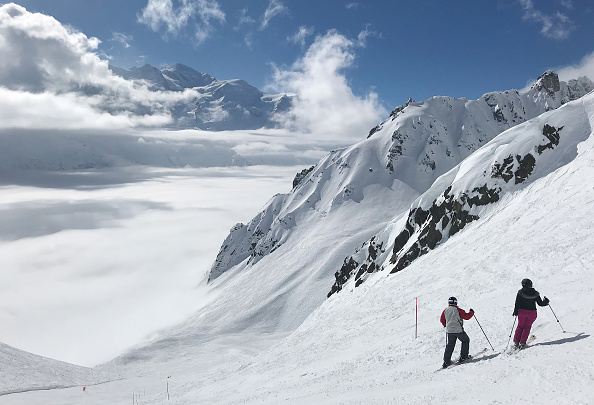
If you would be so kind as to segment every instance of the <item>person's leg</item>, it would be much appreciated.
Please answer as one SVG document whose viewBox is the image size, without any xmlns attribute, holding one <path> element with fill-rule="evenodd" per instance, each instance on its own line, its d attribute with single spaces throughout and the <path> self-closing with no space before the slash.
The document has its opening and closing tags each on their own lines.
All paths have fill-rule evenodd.
<svg viewBox="0 0 594 405">
<path fill-rule="evenodd" d="M 520 309 L 517 316 L 517 323 L 518 323 L 514 336 L 514 343 L 519 343 L 527 320 L 527 318 L 526 313 L 525 315 L 526 310 Z"/>
<path fill-rule="evenodd" d="M 469 352 L 469 344 L 470 340 L 466 332 L 462 332 L 457 334 L 457 338 L 461 341 L 461 353 L 460 358 L 465 360 L 468 356 Z"/>
<path fill-rule="evenodd" d="M 447 333 L 447 342 L 444 355 L 444 362 L 445 364 L 449 364 L 451 360 L 451 357 L 455 347 L 456 341 L 456 334 L 452 333 Z"/>
<path fill-rule="evenodd" d="M 522 344 L 525 344 L 530 334 L 532 324 L 533 324 L 537 317 L 537 311 L 535 310 L 527 310 L 524 312 L 526 312 L 525 316 L 526 318 L 524 327 L 519 341 L 521 345 Z"/>
</svg>

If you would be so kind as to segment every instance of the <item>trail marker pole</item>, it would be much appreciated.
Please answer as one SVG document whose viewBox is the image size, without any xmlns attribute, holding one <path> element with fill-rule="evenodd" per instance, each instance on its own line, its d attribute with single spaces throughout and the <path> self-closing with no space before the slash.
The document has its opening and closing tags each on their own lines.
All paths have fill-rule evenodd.
<svg viewBox="0 0 594 405">
<path fill-rule="evenodd" d="M 415 339 L 417 338 L 418 320 L 418 298 L 415 298 L 415 334 Z"/>
</svg>

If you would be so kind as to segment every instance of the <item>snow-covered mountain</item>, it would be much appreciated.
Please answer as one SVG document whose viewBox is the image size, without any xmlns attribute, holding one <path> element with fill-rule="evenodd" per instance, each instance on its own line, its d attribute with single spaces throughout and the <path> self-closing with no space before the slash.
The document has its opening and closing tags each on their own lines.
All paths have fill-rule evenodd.
<svg viewBox="0 0 594 405">
<path fill-rule="evenodd" d="M 0 343 L 0 396 L 8 394 L 29 391 L 69 387 L 79 385 L 86 385 L 97 384 L 114 379 L 114 376 L 91 369 L 66 363 L 35 355 Z"/>
<path fill-rule="evenodd" d="M 587 213 L 594 196 L 588 182 L 593 174 L 594 140 L 594 92 L 502 132 L 438 179 L 422 193 L 389 176 L 390 170 L 378 164 L 380 132 L 359 144 L 355 160 L 333 162 L 330 157 L 308 172 L 289 196 L 276 196 L 269 204 L 252 231 L 265 226 L 283 211 L 285 231 L 266 255 L 248 255 L 227 271 L 211 275 L 213 302 L 190 320 L 104 366 L 107 370 L 149 373 L 175 369 L 182 384 L 174 403 L 348 403 L 517 403 L 518 398 L 544 402 L 589 403 L 594 394 L 587 381 L 592 377 L 591 318 L 593 314 L 591 265 L 594 222 Z M 456 295 L 467 310 L 471 304 L 494 348 L 482 361 L 437 375 L 443 349 L 443 337 L 438 318 L 450 295 Z M 548 308 L 541 309 L 533 331 L 538 337 L 535 347 L 513 358 L 500 352 L 504 349 L 512 322 L 513 300 L 521 278 L 532 277 L 538 289 L 549 297 L 566 328 L 563 332 Z M 369 241 L 352 258 L 356 263 L 341 287 L 344 291 L 325 299 L 342 254 L 365 239 Z M 472 338 L 473 351 L 488 344 L 474 320 L 465 325 Z M 317 195 L 304 190 L 356 168 L 332 188 L 320 188 Z M 378 172 L 383 173 L 383 183 L 364 184 L 365 176 Z M 338 198 L 334 191 L 351 184 L 350 198 Z M 530 371 L 534 384 L 517 384 L 518 376 Z M 420 301 L 418 322 L 419 338 L 415 340 L 415 300 Z M 355 153 L 355 147 L 329 155 L 336 159 Z M 225 243 L 229 245 L 243 228 L 238 225 Z M 322 163 L 335 166 L 314 177 Z M 469 379 L 481 375 L 473 383 L 474 390 L 466 390 Z M 295 207 L 308 207 L 309 216 Z"/>
<path fill-rule="evenodd" d="M 159 380 L 144 380 L 153 393 L 147 404 L 169 401 L 162 386 L 171 375 L 171 403 L 323 404 L 390 403 L 456 404 L 461 403 L 590 403 L 594 398 L 591 336 L 594 305 L 592 300 L 594 219 L 589 213 L 594 196 L 591 180 L 594 175 L 594 92 L 570 102 L 569 87 L 587 91 L 592 83 L 584 79 L 556 87 L 549 72 L 527 93 L 491 93 L 501 96 L 519 94 L 524 112 L 539 104 L 545 112 L 534 117 L 518 114 L 525 121 L 475 145 L 475 153 L 468 152 L 462 134 L 445 125 L 438 143 L 422 130 L 430 120 L 463 123 L 473 122 L 464 113 L 456 119 L 439 97 L 402 107 L 366 140 L 350 148 L 333 152 L 317 165 L 298 174 L 291 194 L 275 196 L 251 224 L 234 226 L 211 272 L 211 302 L 180 326 L 162 332 L 150 342 L 141 345 L 98 369 L 132 375 L 155 375 Z M 471 338 L 472 351 L 487 346 L 482 329 L 495 348 L 479 361 L 440 372 L 444 336 L 438 318 L 450 295 L 456 295 L 463 308 L 473 307 L 482 326 L 471 320 L 464 325 Z M 533 331 L 538 337 L 533 347 L 509 357 L 504 351 L 512 323 L 513 299 L 523 277 L 533 278 L 536 288 L 549 298 L 566 330 L 562 328 L 548 308 L 541 308 Z M 435 144 L 444 153 L 448 145 L 456 145 L 460 161 L 448 170 L 449 156 L 432 155 L 436 167 L 428 173 L 422 159 Z M 482 129 L 507 126 L 495 118 L 497 109 L 486 102 L 484 98 L 463 103 L 485 113 Z M 67 403 L 68 394 L 40 393 L 36 403 Z M 419 112 L 435 104 L 445 106 L 444 115 L 420 116 Z M 387 156 L 396 143 L 404 146 L 398 159 Z M 403 143 L 391 137 L 396 130 L 408 131 Z M 114 385 L 105 385 L 100 394 L 116 396 Z M 105 397 L 86 396 L 87 403 L 105 403 Z M 344 278 L 334 291 L 329 300 L 326 295 L 339 276 Z M 339 265 L 353 261 L 352 268 L 341 273 Z M 426 177 L 435 176 L 435 181 L 423 188 Z M 412 170 L 401 160 L 412 162 Z"/>
<path fill-rule="evenodd" d="M 293 96 L 285 94 L 272 95 L 266 94 L 242 80 L 218 80 L 208 74 L 199 72 L 183 64 L 176 64 L 160 70 L 147 64 L 139 68 L 135 67 L 128 70 L 113 66 L 109 66 L 112 72 L 128 80 L 139 80 L 148 84 L 148 88 L 153 91 L 182 91 L 186 89 L 194 89 L 198 95 L 187 101 L 177 103 L 171 111 L 175 127 L 180 128 L 196 128 L 215 131 L 256 129 L 265 127 L 270 128 L 275 126 L 274 114 L 284 112 L 290 109 Z"/>
<path fill-rule="evenodd" d="M 449 97 L 435 97 L 422 102 L 410 102 L 393 110 L 389 118 L 371 130 L 368 139 L 346 149 L 334 151 L 314 167 L 299 174 L 291 194 L 275 196 L 259 215 L 246 224 L 237 224 L 224 242 L 210 273 L 210 280 L 214 280 L 229 269 L 247 260 L 247 265 L 253 265 L 291 239 L 294 247 L 303 242 L 297 238 L 290 238 L 297 228 L 309 225 L 312 220 L 320 227 L 328 226 L 326 217 L 333 211 L 340 211 L 349 203 L 360 203 L 369 188 L 378 188 L 394 194 L 392 199 L 406 206 L 428 189 L 436 180 L 502 132 L 584 95 L 594 88 L 592 81 L 585 77 L 567 82 L 560 81 L 556 73 L 547 70 L 525 94 L 515 90 L 487 93 L 478 100 L 456 99 Z M 374 271 L 375 267 L 361 269 L 362 261 L 349 257 L 337 274 L 336 284 L 332 290 L 337 291 L 353 271 Z M 379 206 L 374 209 L 378 214 L 370 227 L 380 224 L 388 207 Z M 514 162 L 501 161 L 503 171 Z M 385 248 L 370 242 L 371 250 Z M 400 192 L 404 187 L 409 191 Z"/>
</svg>

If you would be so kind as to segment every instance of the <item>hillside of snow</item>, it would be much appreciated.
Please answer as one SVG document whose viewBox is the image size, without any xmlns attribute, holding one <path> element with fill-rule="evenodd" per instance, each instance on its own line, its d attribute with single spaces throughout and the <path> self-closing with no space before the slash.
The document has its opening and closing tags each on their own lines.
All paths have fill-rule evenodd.
<svg viewBox="0 0 594 405">
<path fill-rule="evenodd" d="M 582 96 L 594 88 L 594 84 L 587 78 L 562 83 L 554 72 L 548 71 L 540 77 L 526 93 L 513 91 L 487 93 L 478 100 L 456 99 L 449 97 L 434 97 L 423 102 L 409 101 L 406 106 L 397 107 L 388 119 L 374 128 L 367 139 L 350 147 L 332 152 L 315 166 L 301 173 L 291 193 L 274 197 L 265 209 L 248 223 L 236 225 L 222 245 L 218 257 L 211 270 L 210 280 L 214 280 L 226 271 L 247 260 L 247 266 L 253 265 L 266 256 L 275 253 L 284 244 L 287 250 L 295 249 L 304 240 L 294 235 L 300 227 L 307 227 L 309 233 L 323 233 L 325 227 L 340 228 L 345 222 L 328 223 L 330 217 L 351 204 L 358 205 L 370 189 L 379 189 L 391 194 L 389 205 L 380 204 L 366 220 L 369 226 L 384 223 L 384 218 L 401 213 L 392 208 L 394 204 L 407 206 L 420 194 L 426 191 L 438 178 L 502 132 L 506 130 Z M 349 245 L 352 250 L 360 246 L 363 241 Z M 318 231 L 311 229 L 311 222 L 322 228 Z M 340 266 L 333 266 L 330 275 L 340 270 Z M 365 213 L 365 207 L 361 206 L 356 211 Z M 294 257 L 297 262 L 308 259 Z"/>
<path fill-rule="evenodd" d="M 68 387 L 75 385 L 91 385 L 101 383 L 115 379 L 117 375 L 99 372 L 90 368 L 82 367 L 35 355 L 0 343 L 0 398 L 4 395 L 28 391 L 45 390 Z"/>
<path fill-rule="evenodd" d="M 372 274 L 359 288 L 332 295 L 291 335 L 267 351 L 224 372 L 212 375 L 205 381 L 201 376 L 185 382 L 175 403 L 319 404 L 444 404 L 477 403 L 501 404 L 538 403 L 588 404 L 594 402 L 594 346 L 592 342 L 594 311 L 594 251 L 594 218 L 588 214 L 594 200 L 594 189 L 591 180 L 594 173 L 594 93 L 585 98 L 503 134 L 441 180 L 455 180 L 453 190 L 483 177 L 482 167 L 493 160 L 490 147 L 523 149 L 539 133 L 536 129 L 542 121 L 567 124 L 558 149 L 549 150 L 551 156 L 542 160 L 531 181 L 517 184 L 496 203 L 483 208 L 481 217 L 434 250 L 419 258 L 402 271 L 391 275 L 389 269 Z M 440 370 L 445 336 L 438 317 L 452 295 L 457 296 L 461 307 L 476 310 L 476 318 L 464 323 L 471 340 L 471 353 L 487 346 L 488 353 L 474 362 L 448 370 Z M 540 308 L 532 332 L 537 337 L 532 346 L 519 353 L 510 355 L 504 352 L 514 320 L 512 316 L 515 295 L 524 277 L 530 277 L 541 294 L 549 297 L 560 324 L 548 307 Z M 418 303 L 418 336 L 415 340 L 415 299 Z M 477 320 L 496 350 L 491 350 Z"/>
<path fill-rule="evenodd" d="M 377 252 L 379 271 L 370 274 L 363 285 L 336 293 L 311 313 L 303 294 L 319 293 L 319 266 L 327 257 L 322 251 L 309 257 L 307 270 L 301 268 L 305 255 L 283 249 L 288 242 L 277 249 L 282 260 L 272 255 L 263 256 L 255 266 L 239 266 L 215 279 L 220 295 L 217 303 L 166 337 L 129 355 L 160 362 L 164 352 L 173 357 L 174 346 L 185 356 L 191 354 L 191 344 L 210 349 L 223 360 L 229 349 L 220 337 L 235 333 L 242 348 L 275 330 L 287 330 L 290 321 L 308 316 L 304 323 L 278 343 L 253 358 L 246 356 L 238 366 L 191 379 L 177 390 L 181 393 L 175 403 L 364 403 L 460 403 L 517 403 L 518 399 L 540 402 L 590 403 L 594 396 L 590 382 L 594 375 L 593 350 L 590 340 L 594 328 L 593 265 L 594 219 L 586 214 L 594 199 L 594 188 L 590 184 L 594 169 L 594 93 L 502 133 L 442 177 L 410 207 L 426 208 L 451 196 L 458 199 L 485 184 L 487 189 L 497 189 L 498 200 L 470 206 L 469 214 L 477 218 L 398 272 L 392 274 L 390 245 Z M 445 341 L 439 317 L 450 295 L 457 296 L 462 307 L 474 309 L 479 322 L 495 348 L 493 352 L 474 319 L 466 322 L 473 350 L 489 346 L 489 353 L 478 361 L 452 370 L 439 371 Z M 557 323 L 549 308 L 541 308 L 532 332 L 538 337 L 533 347 L 514 355 L 503 354 L 513 322 L 513 304 L 521 279 L 529 276 L 543 295 L 547 295 L 561 323 Z M 372 198 L 364 194 L 348 221 L 344 218 L 343 227 L 369 222 L 378 212 L 363 205 Z M 534 155 L 535 165 L 524 173 L 515 159 L 508 167 L 512 177 L 506 181 L 508 170 L 496 165 L 510 155 L 523 161 L 528 154 Z M 408 219 L 407 211 L 395 216 L 389 227 L 377 235 L 392 243 L 398 234 L 395 230 Z M 300 235 L 305 249 L 311 252 L 313 244 L 321 247 L 319 236 Z M 419 338 L 415 340 L 415 301 L 419 298 Z M 549 125 L 559 130 L 553 142 L 542 132 Z M 340 229 L 330 228 L 324 233 L 341 242 Z M 177 363 L 183 371 L 190 374 L 183 361 Z M 307 292 L 302 290 L 305 283 L 314 287 Z M 331 242 L 323 246 L 332 253 Z"/>
<path fill-rule="evenodd" d="M 428 134 L 418 122 L 427 122 L 432 115 L 420 117 L 418 111 L 436 104 L 435 113 L 443 111 L 443 119 L 453 120 L 444 99 L 434 99 L 406 107 L 383 123 L 383 127 L 363 142 L 345 149 L 332 152 L 314 167 L 299 175 L 292 193 L 273 196 L 262 212 L 246 225 L 237 224 L 226 239 L 208 277 L 217 296 L 214 303 L 179 327 L 165 332 L 149 346 L 141 346 L 114 360 L 109 366 L 131 369 L 150 367 L 157 363 L 185 362 L 212 350 L 210 346 L 225 342 L 236 356 L 249 356 L 266 346 L 268 338 L 253 348 L 250 338 L 245 345 L 237 336 L 271 336 L 271 342 L 293 331 L 325 300 L 328 294 L 341 288 L 344 283 L 387 267 L 386 261 L 394 259 L 390 249 L 413 203 L 422 201 L 424 210 L 449 187 L 448 181 L 467 172 L 477 182 L 461 181 L 461 189 L 451 189 L 453 196 L 476 193 L 472 184 L 479 188 L 487 184 L 486 195 L 492 194 L 490 184 L 497 180 L 497 187 L 510 190 L 505 180 L 491 178 L 492 166 L 499 163 L 504 174 L 508 170 L 517 170 L 515 160 L 502 167 L 510 154 L 525 156 L 528 148 L 547 144 L 542 139 L 543 124 L 539 121 L 529 122 L 506 134 L 501 142 L 506 145 L 520 133 L 524 134 L 521 139 L 501 148 L 494 143 L 480 153 L 488 155 L 490 148 L 500 149 L 496 158 L 482 159 L 477 172 L 467 167 L 478 164 L 473 160 L 445 176 L 447 165 L 463 158 L 469 144 L 458 140 L 456 157 L 450 160 L 447 154 L 435 155 L 440 162 L 431 173 L 420 170 L 425 166 L 421 159 L 411 172 L 403 162 L 389 167 L 390 157 L 387 153 L 399 140 L 392 136 L 394 132 L 410 131 L 402 160 L 409 160 L 416 152 L 452 141 L 444 129 L 440 136 Z M 559 82 L 554 73 L 548 71 L 523 98 L 536 113 L 538 103 L 544 110 L 563 104 L 567 85 Z M 569 124 L 550 121 L 555 128 L 563 127 L 563 140 L 569 135 L 573 146 L 589 135 L 586 117 Z M 490 112 L 489 95 L 478 101 L 461 100 L 458 124 L 472 116 L 462 113 L 482 108 Z M 559 157 L 567 148 L 562 145 L 551 149 L 545 148 L 542 160 L 566 163 L 575 156 L 569 152 Z M 545 169 L 536 168 L 529 182 L 558 167 L 552 164 Z M 439 180 L 425 195 L 424 180 L 432 176 Z M 496 120 L 486 120 L 482 128 L 509 127 Z M 567 104 L 561 117 L 575 109 L 579 101 Z M 473 212 L 467 212 L 464 225 L 477 215 Z M 357 250 L 363 259 L 349 260 Z M 450 231 L 455 221 L 440 226 Z M 411 249 L 415 238 L 409 238 L 407 247 Z"/>
<path fill-rule="evenodd" d="M 99 368 L 103 371 L 123 371 L 130 379 L 98 386 L 84 395 L 77 388 L 0 397 L 0 404 L 39 403 L 50 404 L 101 403 L 143 390 L 142 403 L 285 404 L 444 404 L 477 403 L 502 404 L 533 403 L 587 404 L 594 402 L 594 346 L 591 341 L 594 330 L 593 267 L 594 218 L 588 214 L 594 200 L 594 92 L 586 96 L 502 133 L 441 177 L 427 191 L 419 195 L 410 189 L 398 189 L 412 201 L 404 208 L 395 205 L 380 223 L 368 229 L 366 223 L 374 223 L 378 205 L 394 201 L 392 193 L 367 187 L 358 201 L 346 200 L 341 209 L 325 212 L 330 225 L 320 233 L 320 226 L 295 227 L 302 243 L 290 246 L 292 234 L 273 252 L 249 267 L 245 261 L 211 281 L 213 302 L 182 325 L 160 333 L 160 337 Z M 423 224 L 430 224 L 438 211 L 443 213 L 439 232 L 451 229 L 443 219 L 449 211 L 428 209 L 455 200 L 472 220 L 397 272 L 392 272 L 393 243 L 407 222 L 411 210 L 422 209 L 432 213 Z M 319 266 L 332 267 L 352 242 L 344 237 L 359 228 L 357 238 L 384 238 L 385 246 L 373 254 L 380 269 L 369 274 L 356 289 L 352 279 L 338 292 L 325 299 L 328 277 Z M 438 317 L 453 294 L 463 309 L 474 308 L 477 317 L 465 322 L 472 353 L 487 347 L 488 351 L 474 362 L 446 370 L 441 369 L 445 335 Z M 524 277 L 530 277 L 539 293 L 550 298 L 551 308 L 541 307 L 531 332 L 537 337 L 530 347 L 512 355 L 505 351 L 514 321 L 512 313 L 516 293 Z M 470 204 L 474 188 L 497 189 L 497 200 L 484 204 Z M 409 244 L 417 243 L 424 227 L 416 225 Z M 534 159 L 534 165 L 522 165 L 529 153 Z"/>
</svg>

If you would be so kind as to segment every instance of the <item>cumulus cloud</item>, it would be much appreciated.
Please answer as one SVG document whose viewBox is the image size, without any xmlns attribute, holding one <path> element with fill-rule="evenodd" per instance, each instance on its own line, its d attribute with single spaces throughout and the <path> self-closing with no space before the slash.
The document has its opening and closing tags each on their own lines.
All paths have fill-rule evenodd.
<svg viewBox="0 0 594 405">
<path fill-rule="evenodd" d="M 153 92 L 141 83 L 123 79 L 110 71 L 107 61 L 100 59 L 96 52 L 100 41 L 65 26 L 52 17 L 37 13 L 28 12 L 24 7 L 11 3 L 0 7 L 0 128 L 57 128 L 61 127 L 84 128 L 126 128 L 138 126 L 163 125 L 171 120 L 168 109 L 172 104 L 198 96 L 193 92 Z"/>
<path fill-rule="evenodd" d="M 590 52 L 592 53 L 585 55 L 580 62 L 576 65 L 566 66 L 555 69 L 558 73 L 561 80 L 567 81 L 571 79 L 576 79 L 580 77 L 585 76 L 594 81 L 594 52 Z"/>
<path fill-rule="evenodd" d="M 559 40 L 568 39 L 574 28 L 574 23 L 568 16 L 560 12 L 558 12 L 551 14 L 546 14 L 539 10 L 534 5 L 533 0 L 519 0 L 524 11 L 523 20 L 532 21 L 542 25 L 540 32 L 545 37 Z M 563 5 L 568 8 L 573 7 L 570 1 Z"/>
<path fill-rule="evenodd" d="M 214 30 L 213 23 L 217 21 L 221 23 L 225 21 L 225 14 L 222 10 L 218 2 L 214 0 L 181 0 L 178 6 L 174 6 L 173 0 L 149 0 L 146 6 L 138 16 L 138 21 L 149 26 L 153 31 L 157 32 L 164 26 L 167 33 L 176 36 L 187 26 L 193 22 L 195 37 L 198 43 L 202 43 L 208 39 Z"/>
<path fill-rule="evenodd" d="M 296 33 L 291 36 L 287 37 L 288 41 L 299 45 L 303 47 L 305 46 L 305 43 L 306 39 L 314 33 L 314 27 L 309 27 L 301 26 Z"/>
<path fill-rule="evenodd" d="M 262 19 L 260 29 L 262 30 L 266 29 L 271 19 L 277 16 L 288 12 L 288 8 L 279 0 L 270 0 L 269 4 Z"/>
<path fill-rule="evenodd" d="M 329 137 L 351 137 L 361 139 L 387 112 L 379 103 L 377 94 L 370 92 L 364 97 L 358 97 L 352 92 L 344 71 L 353 65 L 357 43 L 332 30 L 324 35 L 318 36 L 303 57 L 287 68 L 274 67 L 273 77 L 270 88 L 298 95 L 290 112 L 277 117 L 281 125 L 294 130 L 312 133 Z"/>
</svg>

